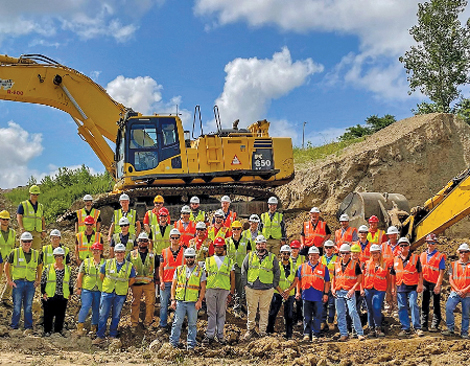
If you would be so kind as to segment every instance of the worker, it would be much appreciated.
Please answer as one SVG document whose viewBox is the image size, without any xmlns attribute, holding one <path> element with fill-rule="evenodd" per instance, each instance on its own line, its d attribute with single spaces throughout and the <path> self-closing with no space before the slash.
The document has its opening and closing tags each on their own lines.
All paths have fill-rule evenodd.
<svg viewBox="0 0 470 366">
<path fill-rule="evenodd" d="M 341 227 L 335 231 L 335 243 L 338 249 L 343 243 L 350 243 L 355 242 L 359 240 L 357 229 L 349 225 L 350 220 L 348 214 L 342 214 L 339 219 Z"/>
<path fill-rule="evenodd" d="M 326 222 L 320 219 L 320 211 L 318 207 L 313 207 L 309 212 L 310 217 L 309 221 L 305 222 L 304 223 L 301 234 L 301 241 L 302 247 L 300 253 L 302 255 L 307 255 L 310 247 L 315 246 L 319 249 L 321 256 L 323 253 L 323 245 L 325 241 L 330 239 L 331 235 L 331 231 Z"/>
<path fill-rule="evenodd" d="M 291 253 L 291 249 L 289 245 L 285 245 L 280 249 L 281 259 L 279 263 L 280 271 L 280 278 L 279 287 L 280 291 L 276 289 L 271 301 L 269 312 L 268 323 L 266 331 L 268 335 L 273 335 L 275 331 L 275 324 L 278 313 L 282 305 L 284 309 L 285 339 L 291 339 L 293 334 L 294 316 L 293 311 L 295 294 L 298 281 L 298 277 L 296 275 L 296 267 L 290 257 Z"/>
<path fill-rule="evenodd" d="M 214 241 L 216 237 L 221 237 L 225 239 L 225 238 L 230 237 L 231 233 L 229 229 L 229 227 L 224 226 L 224 212 L 220 209 L 219 209 L 215 211 L 213 219 L 213 224 L 209 227 L 208 232 L 208 237 L 213 241 Z"/>
<path fill-rule="evenodd" d="M 100 268 L 100 277 L 102 281 L 102 292 L 100 302 L 100 312 L 98 325 L 97 338 L 91 343 L 94 345 L 102 345 L 105 341 L 105 334 L 107 326 L 107 321 L 110 313 L 112 310 L 112 317 L 109 332 L 110 338 L 117 338 L 118 332 L 118 326 L 121 316 L 121 311 L 128 292 L 128 288 L 134 284 L 136 275 L 136 271 L 132 263 L 125 259 L 126 247 L 122 244 L 117 244 L 114 249 L 115 254 L 115 258 L 108 259 Z"/>
<path fill-rule="evenodd" d="M 331 285 L 328 294 L 328 301 L 324 302 L 323 306 L 322 325 L 321 329 L 324 330 L 330 329 L 328 330 L 333 331 L 335 328 L 334 322 L 335 316 L 335 298 L 331 293 Z M 337 254 L 335 254 L 335 244 L 332 240 L 327 240 L 324 244 L 324 253 L 320 259 L 320 263 L 324 265 L 328 269 L 329 275 L 330 281 L 334 274 L 335 264 L 339 258 Z"/>
<path fill-rule="evenodd" d="M 371 257 L 370 250 L 371 242 L 367 239 L 369 235 L 369 228 L 365 225 L 361 225 L 358 229 L 358 240 L 353 242 L 352 244 L 354 245 L 358 245 L 360 249 L 360 257 L 359 259 L 361 263 L 366 263 Z"/>
<path fill-rule="evenodd" d="M 437 251 L 438 240 L 436 234 L 428 234 L 425 239 L 427 246 L 427 251 L 420 254 L 420 261 L 422 266 L 423 278 L 423 295 L 421 305 L 421 325 L 423 331 L 438 332 L 440 323 L 442 319 L 441 312 L 440 297 L 441 299 L 441 288 L 445 270 L 445 265 L 446 255 Z M 433 316 L 431 326 L 432 327 L 428 328 L 429 308 L 431 297 L 432 296 L 433 302 Z"/>
<path fill-rule="evenodd" d="M 233 221 L 237 220 L 237 213 L 234 211 L 230 209 L 231 201 L 230 197 L 226 195 L 221 198 L 220 203 L 221 201 L 221 209 L 223 213 L 224 217 L 223 224 L 225 227 L 230 228 Z M 215 218 L 214 218 L 212 223 L 214 224 L 215 220 Z M 228 236 L 232 235 L 228 232 Z"/>
<path fill-rule="evenodd" d="M 183 252 L 184 254 L 184 248 L 179 243 L 181 235 L 178 229 L 173 228 L 170 232 L 170 246 L 164 249 L 161 256 L 161 263 L 159 270 L 161 298 L 160 307 L 160 328 L 165 331 L 169 331 L 167 322 L 168 316 L 168 306 L 170 305 L 171 289 L 173 278 L 176 267 L 183 265 L 184 261 Z"/>
<path fill-rule="evenodd" d="M 234 261 L 230 256 L 224 254 L 226 248 L 225 241 L 221 238 L 217 238 L 214 244 L 215 255 L 208 257 L 205 261 L 205 269 L 207 277 L 206 291 L 205 296 L 207 307 L 208 320 L 207 329 L 202 344 L 205 346 L 212 344 L 216 337 L 219 345 L 226 345 L 227 341 L 224 336 L 224 327 L 226 320 L 227 303 L 231 300 L 235 293 L 235 280 Z"/>
<path fill-rule="evenodd" d="M 301 265 L 297 271 L 296 277 L 299 282 L 296 298 L 302 297 L 303 301 L 304 318 L 303 341 L 307 342 L 311 340 L 313 342 L 319 340 L 321 331 L 320 327 L 323 315 L 323 306 L 328 300 L 328 294 L 330 291 L 330 275 L 327 267 L 319 261 L 320 255 L 319 249 L 315 246 L 311 246 L 308 254 L 309 260 Z M 300 294 L 300 289 L 302 289 L 302 294 Z"/>
<path fill-rule="evenodd" d="M 254 243 L 257 236 L 262 234 L 259 228 L 260 224 L 260 219 L 258 215 L 254 214 L 252 214 L 249 218 L 249 223 L 250 225 L 249 229 L 245 230 L 243 234 L 249 237 L 252 243 L 253 242 Z"/>
<path fill-rule="evenodd" d="M 196 252 L 196 260 L 202 268 L 207 258 L 214 255 L 214 246 L 212 240 L 208 238 L 207 231 L 206 223 L 201 221 L 196 223 L 196 236 L 189 241 L 189 247 L 193 248 Z"/>
<path fill-rule="evenodd" d="M 390 226 L 387 230 L 386 234 L 388 239 L 386 242 L 382 243 L 381 248 L 382 255 L 388 269 L 394 265 L 394 260 L 395 256 L 398 256 L 400 252 L 400 248 L 398 244 L 399 234 L 399 230 L 394 226 Z M 385 298 L 385 303 L 384 308 L 388 313 L 389 317 L 395 312 L 396 312 L 398 307 L 396 294 L 392 296 L 392 290 L 391 292 L 393 286 L 389 286 Z"/>
<path fill-rule="evenodd" d="M 169 211 L 163 207 L 157 212 L 158 218 L 158 222 L 151 225 L 151 229 L 148 233 L 150 238 L 152 239 L 153 245 L 149 245 L 149 249 L 153 251 L 156 255 L 161 255 L 162 251 L 170 245 L 170 239 L 169 239 L 171 228 L 169 224 Z"/>
<path fill-rule="evenodd" d="M 137 247 L 136 239 L 136 235 L 130 232 L 130 223 L 128 217 L 121 217 L 118 223 L 120 228 L 120 232 L 113 234 L 110 243 L 110 252 L 109 257 L 114 259 L 114 249 L 117 244 L 123 244 L 126 248 L 126 255 Z"/>
<path fill-rule="evenodd" d="M 5 266 L 5 273 L 8 284 L 12 287 L 13 305 L 13 310 L 11 326 L 12 329 L 18 329 L 22 306 L 23 306 L 25 335 L 31 335 L 33 327 L 32 306 L 35 289 L 39 285 L 42 271 L 42 258 L 40 254 L 37 250 L 31 248 L 33 240 L 33 235 L 28 232 L 22 232 L 20 239 L 21 247 L 12 250 L 8 257 Z"/>
<path fill-rule="evenodd" d="M 86 194 L 83 198 L 84 203 L 85 207 L 81 209 L 75 211 L 75 215 L 74 219 L 75 225 L 75 233 L 85 231 L 86 227 L 84 220 L 88 216 L 93 217 L 95 221 L 95 225 L 94 230 L 99 233 L 101 224 L 100 210 L 96 209 L 92 207 L 93 203 L 93 198 L 90 194 Z"/>
<path fill-rule="evenodd" d="M 196 345 L 197 327 L 197 311 L 201 308 L 206 288 L 206 275 L 204 270 L 196 263 L 195 258 L 196 254 L 194 248 L 187 248 L 184 253 L 186 264 L 178 266 L 174 274 L 171 287 L 171 306 L 175 313 L 175 317 L 172 326 L 170 338 L 171 345 L 176 348 L 180 348 L 180 340 L 181 330 L 186 314 L 188 318 L 187 351 L 193 351 Z"/>
<path fill-rule="evenodd" d="M 421 264 L 419 256 L 410 251 L 410 242 L 406 237 L 402 237 L 398 241 L 401 251 L 400 255 L 394 258 L 394 266 L 389 270 L 392 277 L 392 294 L 397 294 L 398 304 L 398 313 L 400 322 L 402 326 L 402 331 L 397 335 L 400 337 L 407 337 L 411 335 L 409 314 L 411 311 L 411 318 L 415 332 L 419 336 L 423 336 L 419 313 L 419 307 L 417 301 L 418 294 L 423 291 L 423 276 Z"/>
<path fill-rule="evenodd" d="M 62 247 L 58 247 L 53 250 L 54 263 L 46 265 L 42 273 L 41 282 L 41 293 L 43 297 L 44 317 L 44 336 L 49 337 L 53 331 L 64 336 L 63 328 L 65 319 L 66 309 L 69 297 L 73 292 L 73 281 L 71 275 L 71 269 L 65 262 L 65 251 Z"/>
<path fill-rule="evenodd" d="M 6 210 L 2 210 L 0 213 L 0 254 L 2 259 L 6 261 L 9 255 L 16 245 L 16 231 L 10 227 L 10 213 Z M 3 305 L 10 307 L 12 306 L 11 299 L 12 288 L 7 282 L 3 288 L 1 298 Z"/>
<path fill-rule="evenodd" d="M 378 217 L 374 215 L 372 215 L 369 219 L 368 221 L 369 225 L 369 232 L 367 236 L 368 241 L 372 244 L 377 244 L 381 245 L 383 242 L 387 241 L 387 237 L 384 231 L 379 229 L 378 230 L 378 225 L 379 221 Z"/>
<path fill-rule="evenodd" d="M 454 313 L 455 309 L 459 303 L 462 303 L 461 337 L 464 339 L 469 339 L 468 330 L 469 330 L 470 314 L 470 248 L 467 243 L 462 243 L 458 249 L 459 260 L 452 262 L 449 268 L 449 282 L 451 286 L 451 292 L 447 300 L 446 307 L 446 323 L 447 329 L 441 332 L 445 336 L 453 336 L 455 323 Z"/>
<path fill-rule="evenodd" d="M 389 269 L 381 254 L 381 247 L 374 243 L 370 248 L 371 258 L 365 263 L 363 287 L 364 289 L 368 313 L 368 322 L 371 336 L 384 337 L 385 335 L 382 329 L 382 307 L 387 289 L 391 284 L 391 278 Z"/>
<path fill-rule="evenodd" d="M 149 240 L 146 232 L 141 232 L 137 240 L 138 248 L 131 251 L 127 256 L 126 260 L 132 263 L 136 271 L 135 281 L 131 287 L 133 298 L 131 310 L 131 326 L 134 331 L 138 325 L 139 321 L 141 297 L 145 295 L 145 317 L 143 325 L 147 329 L 153 326 L 154 321 L 155 299 L 156 295 L 155 290 L 156 274 L 156 270 L 159 266 L 160 258 L 149 250 Z"/>
<path fill-rule="evenodd" d="M 181 218 L 175 222 L 174 227 L 181 233 L 180 244 L 186 248 L 190 247 L 189 246 L 189 241 L 195 236 L 196 232 L 196 223 L 190 219 L 191 210 L 189 206 L 183 206 L 181 209 Z"/>
<path fill-rule="evenodd" d="M 259 335 L 262 337 L 266 336 L 269 309 L 275 288 L 281 293 L 279 286 L 280 276 L 280 269 L 278 261 L 275 255 L 266 251 L 266 239 L 260 234 L 256 239 L 256 250 L 247 254 L 242 265 L 242 282 L 245 286 L 247 305 L 247 330 L 243 338 L 246 342 L 254 336 L 255 320 L 259 306 Z"/>
<path fill-rule="evenodd" d="M 100 302 L 102 287 L 102 281 L 100 275 L 100 269 L 106 260 L 103 257 L 103 244 L 99 242 L 95 242 L 92 246 L 93 257 L 86 258 L 81 264 L 78 271 L 77 280 L 77 289 L 76 293 L 81 297 L 81 307 L 78 314 L 77 335 L 80 337 L 85 335 L 84 324 L 90 310 L 91 308 L 91 331 L 94 337 L 96 335 L 98 327 Z"/>
<path fill-rule="evenodd" d="M 70 248 L 66 247 L 61 243 L 60 244 L 61 238 L 61 233 L 58 229 L 51 230 L 50 236 L 51 244 L 42 247 L 43 266 L 46 266 L 54 263 L 54 257 L 53 252 L 56 248 L 60 247 L 64 249 L 65 253 L 65 264 L 70 265 L 70 254 L 69 256 Z"/>
<path fill-rule="evenodd" d="M 130 208 L 130 197 L 126 194 L 121 194 L 119 200 L 121 207 L 120 209 L 114 211 L 108 235 L 108 242 L 111 242 L 111 238 L 113 234 L 121 233 L 121 227 L 119 224 L 121 218 L 126 217 L 129 222 L 129 233 L 134 234 L 137 238 L 141 230 L 141 226 L 136 210 Z"/>
<path fill-rule="evenodd" d="M 364 275 L 362 278 L 361 285 L 356 289 L 355 293 L 355 297 L 357 313 L 358 314 L 362 325 L 362 313 L 361 308 L 365 307 L 364 300 L 365 302 L 365 293 L 362 286 L 364 282 Z M 365 263 L 366 262 L 362 261 L 363 255 L 361 250 L 361 246 L 358 244 L 353 244 L 351 247 L 351 257 L 352 261 L 356 261 L 359 265 L 363 274 Z M 351 317 L 347 315 L 347 319 L 348 329 L 351 329 L 352 333 L 355 338 L 356 335 L 355 330 L 353 326 Z M 370 259 L 370 245 L 367 249 L 368 255 L 368 259 Z M 344 243 L 349 244 L 350 243 Z"/>
<path fill-rule="evenodd" d="M 84 220 L 86 227 L 85 231 L 76 234 L 75 257 L 78 266 L 80 265 L 84 259 L 93 256 L 91 249 L 91 247 L 95 242 L 99 242 L 103 243 L 102 237 L 100 232 L 96 232 L 94 229 L 95 222 L 93 217 L 89 216 Z"/>
<path fill-rule="evenodd" d="M 347 244 L 343 244 L 339 250 L 341 259 L 335 263 L 335 268 L 334 275 L 332 279 L 332 293 L 335 298 L 335 303 L 337 315 L 338 328 L 340 332 L 340 341 L 347 341 L 349 337 L 347 328 L 346 313 L 348 313 L 352 320 L 353 326 L 359 340 L 361 341 L 365 339 L 362 328 L 361 321 L 357 312 L 355 291 L 360 288 L 362 277 L 362 272 L 359 263 L 351 259 L 351 247 Z"/>
<path fill-rule="evenodd" d="M 149 235 L 152 229 L 152 226 L 158 226 L 160 220 L 159 219 L 159 212 L 163 207 L 164 209 L 164 198 L 160 195 L 156 195 L 153 200 L 154 208 L 151 210 L 146 211 L 143 221 L 144 227 L 144 229 Z M 170 223 L 169 213 L 167 222 Z"/>
<path fill-rule="evenodd" d="M 206 212 L 200 209 L 200 201 L 199 197 L 195 196 L 192 196 L 190 200 L 190 207 L 191 211 L 190 216 L 190 220 L 196 222 L 204 222 L 206 225 L 208 222 L 208 220 Z"/>
<path fill-rule="evenodd" d="M 261 216 L 260 230 L 267 241 L 267 248 L 268 252 L 272 252 L 278 257 L 280 252 L 279 252 L 281 245 L 285 245 L 287 236 L 286 231 L 285 224 L 283 218 L 283 214 L 277 211 L 278 204 L 278 200 L 275 196 L 268 198 L 268 211 L 263 213 Z"/>
<path fill-rule="evenodd" d="M 33 236 L 33 242 L 31 248 L 32 249 L 40 251 L 42 239 L 46 238 L 46 225 L 44 215 L 44 209 L 43 204 L 38 202 L 38 200 L 40 193 L 40 188 L 36 185 L 32 185 L 29 189 L 30 198 L 20 203 L 17 210 L 17 220 L 21 233 L 28 232 Z"/>
<path fill-rule="evenodd" d="M 301 246 L 300 241 L 296 240 L 292 240 L 290 244 L 291 251 L 291 255 L 290 257 L 295 266 L 296 270 L 303 264 L 306 260 L 304 255 L 300 255 L 299 253 Z M 301 298 L 294 297 L 294 301 L 295 305 L 294 318 L 294 324 L 303 325 L 303 309 L 302 311 L 303 302 Z"/>
</svg>

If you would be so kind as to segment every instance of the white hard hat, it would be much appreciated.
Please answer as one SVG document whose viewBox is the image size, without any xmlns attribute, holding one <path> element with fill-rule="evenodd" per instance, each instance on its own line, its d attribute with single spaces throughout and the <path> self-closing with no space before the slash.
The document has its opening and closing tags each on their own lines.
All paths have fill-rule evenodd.
<svg viewBox="0 0 470 366">
<path fill-rule="evenodd" d="M 174 228 L 170 230 L 170 236 L 175 235 L 181 236 L 181 234 L 179 230 L 176 228 Z"/>
<path fill-rule="evenodd" d="M 266 242 L 266 238 L 262 235 L 258 235 L 255 240 L 255 242 L 256 244 Z"/>
<path fill-rule="evenodd" d="M 181 208 L 181 213 L 191 213 L 191 210 L 189 206 L 186 205 Z"/>
<path fill-rule="evenodd" d="M 289 245 L 283 245 L 280 250 L 280 252 L 289 252 L 290 254 L 291 250 L 291 249 Z"/>
<path fill-rule="evenodd" d="M 83 197 L 83 201 L 93 201 L 93 197 L 89 194 L 87 194 Z"/>
<path fill-rule="evenodd" d="M 468 244 L 467 243 L 463 243 L 459 246 L 458 251 L 470 251 L 470 248 Z"/>
<path fill-rule="evenodd" d="M 215 211 L 214 216 L 219 216 L 224 217 L 225 215 L 222 209 L 219 209 Z"/>
<path fill-rule="evenodd" d="M 340 248 L 340 252 L 350 252 L 351 250 L 351 246 L 347 244 L 342 244 Z"/>
<path fill-rule="evenodd" d="M 388 227 L 386 234 L 388 235 L 399 234 L 399 232 L 398 228 L 394 226 L 389 226 L 391 227 Z"/>
<path fill-rule="evenodd" d="M 335 245 L 333 241 L 331 240 L 327 240 L 326 242 L 325 240 L 324 246 L 327 247 L 334 247 Z"/>
<path fill-rule="evenodd" d="M 54 256 L 56 255 L 60 255 L 64 256 L 65 254 L 65 252 L 63 248 L 62 247 L 58 247 L 53 250 L 53 254 Z"/>
<path fill-rule="evenodd" d="M 116 245 L 114 249 L 114 252 L 125 252 L 126 248 L 124 244 L 120 243 Z"/>
<path fill-rule="evenodd" d="M 119 226 L 126 225 L 130 225 L 130 223 L 127 217 L 121 217 L 119 221 Z"/>
<path fill-rule="evenodd" d="M 320 252 L 318 248 L 314 246 L 313 246 L 309 248 L 308 252 L 309 256 L 311 254 L 320 254 Z"/>
<path fill-rule="evenodd" d="M 20 240 L 23 241 L 32 241 L 33 239 L 33 237 L 31 233 L 29 232 L 25 232 L 21 234 Z"/>
<path fill-rule="evenodd" d="M 138 240 L 148 240 L 149 238 L 146 232 L 141 232 L 138 237 Z"/>
<path fill-rule="evenodd" d="M 221 202 L 227 202 L 231 203 L 231 200 L 229 196 L 226 195 L 222 197 L 220 201 Z"/>
<path fill-rule="evenodd" d="M 268 199 L 268 204 L 272 204 L 277 205 L 278 203 L 278 199 L 275 197 L 273 196 Z"/>
<path fill-rule="evenodd" d="M 201 221 L 199 221 L 198 223 L 197 221 L 196 228 L 197 229 L 206 229 L 207 227 L 205 223 Z"/>
<path fill-rule="evenodd" d="M 381 251 L 381 246 L 376 244 L 372 244 L 374 245 L 371 245 L 370 250 L 370 252 L 375 251 Z"/>
<path fill-rule="evenodd" d="M 124 193 L 125 194 L 121 194 L 119 200 L 119 201 L 123 201 L 125 200 L 129 201 L 130 199 L 128 195 Z"/>
<path fill-rule="evenodd" d="M 349 222 L 350 220 L 349 216 L 346 214 L 342 214 L 339 219 L 340 222 Z"/>
<path fill-rule="evenodd" d="M 260 219 L 258 215 L 257 214 L 253 214 L 249 217 L 249 221 L 252 222 L 254 222 L 259 223 L 260 221 Z"/>
<path fill-rule="evenodd" d="M 190 199 L 190 203 L 200 204 L 200 200 L 199 197 L 195 196 L 194 196 Z"/>
<path fill-rule="evenodd" d="M 310 213 L 320 213 L 320 209 L 317 207 L 313 207 L 310 211 Z"/>
<path fill-rule="evenodd" d="M 53 229 L 50 234 L 50 236 L 54 236 L 61 237 L 61 234 L 59 230 L 57 229 Z"/>
<path fill-rule="evenodd" d="M 401 237 L 401 239 L 400 237 L 397 244 L 403 243 L 407 243 L 410 244 L 410 243 L 409 239 L 405 237 Z"/>
<path fill-rule="evenodd" d="M 196 255 L 196 251 L 192 248 L 187 248 L 184 252 L 184 257 L 195 257 Z"/>
<path fill-rule="evenodd" d="M 362 225 L 358 228 L 358 232 L 368 232 L 369 230 L 368 226 L 364 225 Z"/>
</svg>

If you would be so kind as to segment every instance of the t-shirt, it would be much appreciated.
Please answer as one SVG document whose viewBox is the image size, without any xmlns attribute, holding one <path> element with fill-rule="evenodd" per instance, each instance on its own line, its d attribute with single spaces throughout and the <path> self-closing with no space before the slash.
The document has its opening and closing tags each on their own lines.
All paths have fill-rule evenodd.
<svg viewBox="0 0 470 366">
<path fill-rule="evenodd" d="M 470 265 L 470 261 L 468 262 L 462 262 L 458 261 L 457 263 L 458 263 L 463 267 L 465 267 L 462 269 L 466 269 L 465 268 L 469 263 Z M 451 277 L 453 273 L 453 266 L 451 266 L 453 265 L 449 266 L 449 270 L 448 271 L 449 277 Z M 470 292 L 466 294 L 466 297 L 470 297 Z"/>
<path fill-rule="evenodd" d="M 216 262 L 218 269 L 220 269 L 221 265 L 222 267 L 223 261 L 224 261 L 226 256 L 219 256 L 215 255 L 213 256 Z M 235 269 L 234 265 L 233 264 L 231 270 L 234 271 Z"/>
<path fill-rule="evenodd" d="M 20 203 L 17 210 L 17 214 L 22 215 L 24 215 L 24 208 L 22 204 L 23 203 Z M 34 210 L 35 214 L 37 212 L 38 208 L 39 202 L 38 202 L 35 204 L 32 203 L 31 200 L 28 200 L 32 206 Z"/>
<path fill-rule="evenodd" d="M 308 301 L 322 301 L 323 299 L 323 291 L 320 291 L 312 287 L 309 288 L 304 290 L 302 290 L 302 299 Z M 324 277 L 325 282 L 329 282 L 330 281 L 330 277 L 329 272 L 327 268 L 325 268 L 325 272 Z M 299 266 L 296 276 L 299 280 L 300 282 L 301 278 L 301 266 Z M 318 266 L 319 262 L 315 265 L 312 265 L 309 261 L 305 263 L 310 266 L 314 271 L 317 266 Z"/>
<path fill-rule="evenodd" d="M 85 269 L 84 265 L 85 261 L 81 261 L 83 262 L 81 263 L 78 271 L 80 272 L 78 273 L 85 273 Z M 93 289 L 90 290 L 93 291 L 98 291 L 98 286 L 96 283 Z M 95 269 L 99 271 L 100 270 L 99 266 L 99 262 L 96 266 L 95 264 Z M 94 264 L 94 260 L 93 258 L 91 259 L 93 262 Z"/>
<path fill-rule="evenodd" d="M 445 270 L 446 268 L 444 256 L 442 256 L 441 261 L 439 263 L 439 270 Z M 430 253 L 426 251 L 427 259 L 428 264 L 433 255 L 437 253 L 437 249 Z"/>
<path fill-rule="evenodd" d="M 407 292 L 416 291 L 417 289 L 417 285 L 407 285 L 403 282 L 402 284 L 397 286 L 397 292 Z M 408 263 L 412 255 L 411 250 L 405 260 L 400 256 L 395 257 L 397 258 L 403 262 L 403 267 L 405 267 Z M 417 272 L 420 273 L 422 272 L 422 267 L 420 262 L 419 255 L 418 258 L 416 266 Z M 394 276 L 396 275 L 396 272 L 393 265 L 390 269 L 390 274 Z"/>
<path fill-rule="evenodd" d="M 362 274 L 362 270 L 361 269 L 360 264 L 357 260 L 355 270 L 355 275 L 357 276 Z M 342 271 L 344 272 L 349 263 L 352 259 L 351 258 L 345 263 L 342 262 L 344 261 L 340 261 L 341 267 L 342 267 Z"/>
<path fill-rule="evenodd" d="M 7 231 L 0 230 L 1 233 L 3 238 L 4 242 L 7 242 L 9 235 L 10 232 L 7 228 Z"/>
<path fill-rule="evenodd" d="M 238 250 L 238 248 L 240 241 L 243 238 L 240 236 L 239 240 L 235 240 L 235 239 L 232 235 L 232 239 L 235 246 L 235 249 Z M 251 241 L 248 241 L 247 246 L 246 244 L 246 249 L 247 251 L 251 251 L 252 249 Z"/>
</svg>

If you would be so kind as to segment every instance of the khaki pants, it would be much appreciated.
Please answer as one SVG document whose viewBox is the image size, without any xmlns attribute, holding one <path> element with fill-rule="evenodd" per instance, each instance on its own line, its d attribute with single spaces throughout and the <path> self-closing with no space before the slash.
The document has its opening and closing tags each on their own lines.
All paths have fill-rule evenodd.
<svg viewBox="0 0 470 366">
<path fill-rule="evenodd" d="M 12 301 L 12 287 L 10 286 L 6 283 L 4 286 L 1 297 L 2 302 L 3 301 L 8 300 Z"/>
<path fill-rule="evenodd" d="M 267 251 L 272 253 L 276 255 L 276 257 L 279 257 L 280 252 L 281 242 L 280 240 L 269 238 L 271 239 L 267 239 L 266 246 Z"/>
<path fill-rule="evenodd" d="M 42 250 L 42 232 L 34 231 L 29 232 L 31 233 L 33 237 L 33 241 L 31 247 L 31 248 L 39 251 L 40 253 Z"/>
<path fill-rule="evenodd" d="M 246 293 L 247 309 L 248 312 L 247 317 L 248 317 L 247 324 L 247 330 L 250 331 L 254 330 L 255 326 L 255 322 L 257 311 L 259 305 L 259 311 L 260 315 L 259 322 L 259 330 L 260 334 L 266 333 L 267 326 L 268 322 L 269 310 L 272 299 L 274 292 L 274 288 L 267 290 L 256 290 L 249 288 L 247 285 L 245 288 Z"/>
<path fill-rule="evenodd" d="M 153 321 L 155 305 L 155 286 L 154 281 L 150 283 L 145 285 L 136 285 L 132 286 L 133 299 L 131 311 L 131 318 L 132 326 L 137 326 L 139 322 L 140 308 L 141 298 L 143 294 L 145 297 L 145 302 L 146 306 L 145 317 L 144 325 L 149 326 Z"/>
</svg>

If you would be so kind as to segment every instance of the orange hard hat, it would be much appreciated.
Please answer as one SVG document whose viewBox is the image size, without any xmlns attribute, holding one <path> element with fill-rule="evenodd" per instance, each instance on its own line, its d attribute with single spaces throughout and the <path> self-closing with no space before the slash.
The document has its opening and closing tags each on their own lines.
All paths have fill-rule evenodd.
<svg viewBox="0 0 470 366">
<path fill-rule="evenodd" d="M 85 225 L 86 224 L 92 225 L 95 224 L 95 219 L 91 216 L 87 216 L 84 221 Z"/>
<path fill-rule="evenodd" d="M 378 223 L 379 221 L 378 217 L 376 215 L 372 215 L 369 219 L 368 222 L 371 223 Z"/>
<path fill-rule="evenodd" d="M 300 249 L 301 245 L 301 243 L 297 240 L 293 240 L 292 242 L 291 240 L 290 247 L 292 249 Z"/>
<path fill-rule="evenodd" d="M 221 237 L 217 237 L 214 241 L 214 246 L 216 247 L 225 246 L 225 240 Z"/>
<path fill-rule="evenodd" d="M 92 250 L 99 250 L 103 251 L 103 244 L 102 244 L 99 242 L 95 242 L 91 247 Z"/>
</svg>

